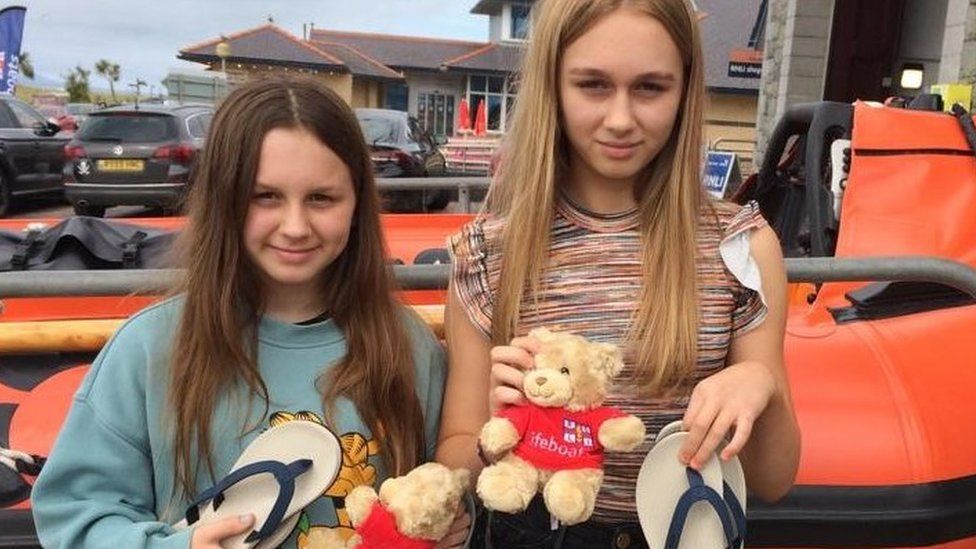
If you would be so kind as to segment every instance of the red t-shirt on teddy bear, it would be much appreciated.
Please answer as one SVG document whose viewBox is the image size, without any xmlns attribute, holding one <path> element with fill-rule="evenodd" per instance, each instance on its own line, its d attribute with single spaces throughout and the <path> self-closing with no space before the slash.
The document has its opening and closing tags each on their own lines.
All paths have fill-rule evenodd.
<svg viewBox="0 0 976 549">
<path fill-rule="evenodd" d="M 550 470 L 601 468 L 603 461 L 603 448 L 598 439 L 599 429 L 606 420 L 627 415 L 614 407 L 600 407 L 585 411 L 575 412 L 561 408 L 543 407 L 530 403 L 522 406 L 512 406 L 498 412 L 497 416 L 510 420 L 519 432 L 521 440 L 513 450 L 514 454 L 539 468 Z"/>
<path fill-rule="evenodd" d="M 378 500 L 373 506 L 369 514 L 362 524 L 355 530 L 362 538 L 356 549 L 385 549 L 395 547 L 399 549 L 432 549 L 436 546 L 432 540 L 420 540 L 408 537 L 398 531 L 395 518 Z"/>
</svg>

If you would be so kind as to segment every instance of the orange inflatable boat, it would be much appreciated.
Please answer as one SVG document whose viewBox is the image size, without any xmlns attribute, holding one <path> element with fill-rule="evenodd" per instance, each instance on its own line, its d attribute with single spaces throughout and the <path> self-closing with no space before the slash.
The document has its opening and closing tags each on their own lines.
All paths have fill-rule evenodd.
<svg viewBox="0 0 976 549">
<path fill-rule="evenodd" d="M 771 141 L 767 161 L 757 178 L 740 188 L 739 200 L 756 200 L 780 237 L 787 257 L 859 258 L 896 257 L 893 264 L 905 267 L 894 282 L 883 277 L 865 282 L 830 282 L 809 285 L 805 296 L 791 301 L 786 340 L 787 369 L 803 439 L 800 469 L 796 486 L 783 500 L 771 505 L 749 501 L 747 545 L 758 547 L 856 547 L 976 549 L 976 337 L 976 302 L 971 294 L 935 282 L 911 256 L 942 257 L 976 269 L 976 159 L 958 118 L 942 113 L 824 103 L 796 108 L 781 121 Z M 49 450 L 73 393 L 95 349 L 83 353 L 55 352 L 0 356 L 0 444 L 43 456 Z M 19 330 L 39 329 L 56 318 L 83 318 L 87 324 L 125 315 L 145 303 L 139 298 L 105 298 L 79 309 L 77 297 L 39 305 L 39 300 L 7 300 L 7 311 L 0 316 L 0 342 L 18 339 Z M 465 218 L 437 221 L 431 216 L 393 216 L 383 221 L 392 255 L 410 265 L 424 249 L 437 247 Z M 0 546 L 35 542 L 26 500 L 0 508 Z M 416 237 L 429 227 L 436 237 Z M 858 280 L 872 279 L 871 273 L 859 273 Z M 918 281 L 903 274 L 921 272 Z"/>
</svg>

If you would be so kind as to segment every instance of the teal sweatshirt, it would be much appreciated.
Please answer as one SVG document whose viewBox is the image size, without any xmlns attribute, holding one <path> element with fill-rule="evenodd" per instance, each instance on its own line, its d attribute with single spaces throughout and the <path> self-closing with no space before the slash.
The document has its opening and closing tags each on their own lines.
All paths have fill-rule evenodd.
<svg viewBox="0 0 976 549">
<path fill-rule="evenodd" d="M 171 428 L 166 423 L 169 348 L 179 320 L 182 300 L 178 297 L 149 307 L 130 318 L 100 352 L 75 396 L 73 404 L 49 458 L 33 489 L 32 506 L 40 542 L 47 548 L 189 548 L 190 530 L 176 531 L 168 525 L 180 521 L 190 501 L 175 495 Z M 250 405 L 243 389 L 217 402 L 211 429 L 214 464 L 218 479 L 229 472 L 245 446 L 271 424 L 295 420 L 321 421 L 323 413 L 316 380 L 347 352 L 343 332 L 330 320 L 309 325 L 286 324 L 265 317 L 258 328 L 258 364 L 270 397 L 269 416 L 262 416 L 264 406 L 259 397 Z M 367 483 L 377 486 L 383 480 L 377 442 L 350 401 L 341 398 L 337 402 L 334 427 L 346 454 L 340 476 L 322 496 L 306 509 L 285 547 L 295 547 L 301 537 L 313 535 L 318 528 L 350 528 L 342 503 L 344 495 L 356 485 Z M 443 350 L 424 324 L 404 312 L 401 316 L 411 335 L 416 372 L 416 390 L 424 415 L 428 457 L 432 457 L 437 436 L 445 374 Z M 199 492 L 215 483 L 203 466 L 196 482 Z"/>
</svg>

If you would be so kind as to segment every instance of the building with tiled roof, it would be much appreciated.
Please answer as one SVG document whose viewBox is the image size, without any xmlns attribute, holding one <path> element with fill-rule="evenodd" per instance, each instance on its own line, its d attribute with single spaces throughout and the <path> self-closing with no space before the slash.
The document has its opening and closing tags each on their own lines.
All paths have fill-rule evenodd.
<svg viewBox="0 0 976 549">
<path fill-rule="evenodd" d="M 217 55 L 217 45 L 224 41 L 231 52 L 223 61 L 230 78 L 240 78 L 249 73 L 276 70 L 296 70 L 321 75 L 355 107 L 381 107 L 407 111 L 418 118 L 421 125 L 438 135 L 452 135 L 458 124 L 457 115 L 460 102 L 467 99 L 472 118 L 482 100 L 487 106 L 489 132 L 505 132 L 505 122 L 516 92 L 513 75 L 517 72 L 529 29 L 532 0 L 477 0 L 470 13 L 488 16 L 487 42 L 317 29 L 300 38 L 270 24 L 184 48 L 179 52 L 179 58 L 206 64 L 213 70 L 220 70 L 221 60 Z M 707 135 L 714 144 L 747 143 L 753 140 L 759 82 L 764 23 L 763 0 L 697 0 L 693 3 L 699 12 L 706 55 L 706 82 L 710 92 Z"/>
</svg>

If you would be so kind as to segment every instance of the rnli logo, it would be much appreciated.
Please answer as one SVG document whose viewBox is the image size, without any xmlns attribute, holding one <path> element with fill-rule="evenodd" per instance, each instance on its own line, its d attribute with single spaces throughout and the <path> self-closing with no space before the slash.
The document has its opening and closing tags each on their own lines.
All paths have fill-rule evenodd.
<svg viewBox="0 0 976 549">
<path fill-rule="evenodd" d="M 567 443 L 581 445 L 588 448 L 594 447 L 594 441 L 592 431 L 590 426 L 568 419 L 563 419 L 563 441 Z"/>
<path fill-rule="evenodd" d="M 120 145 L 115 145 L 117 146 L 113 147 L 112 152 L 115 156 L 121 156 L 124 152 L 124 148 Z"/>
</svg>

